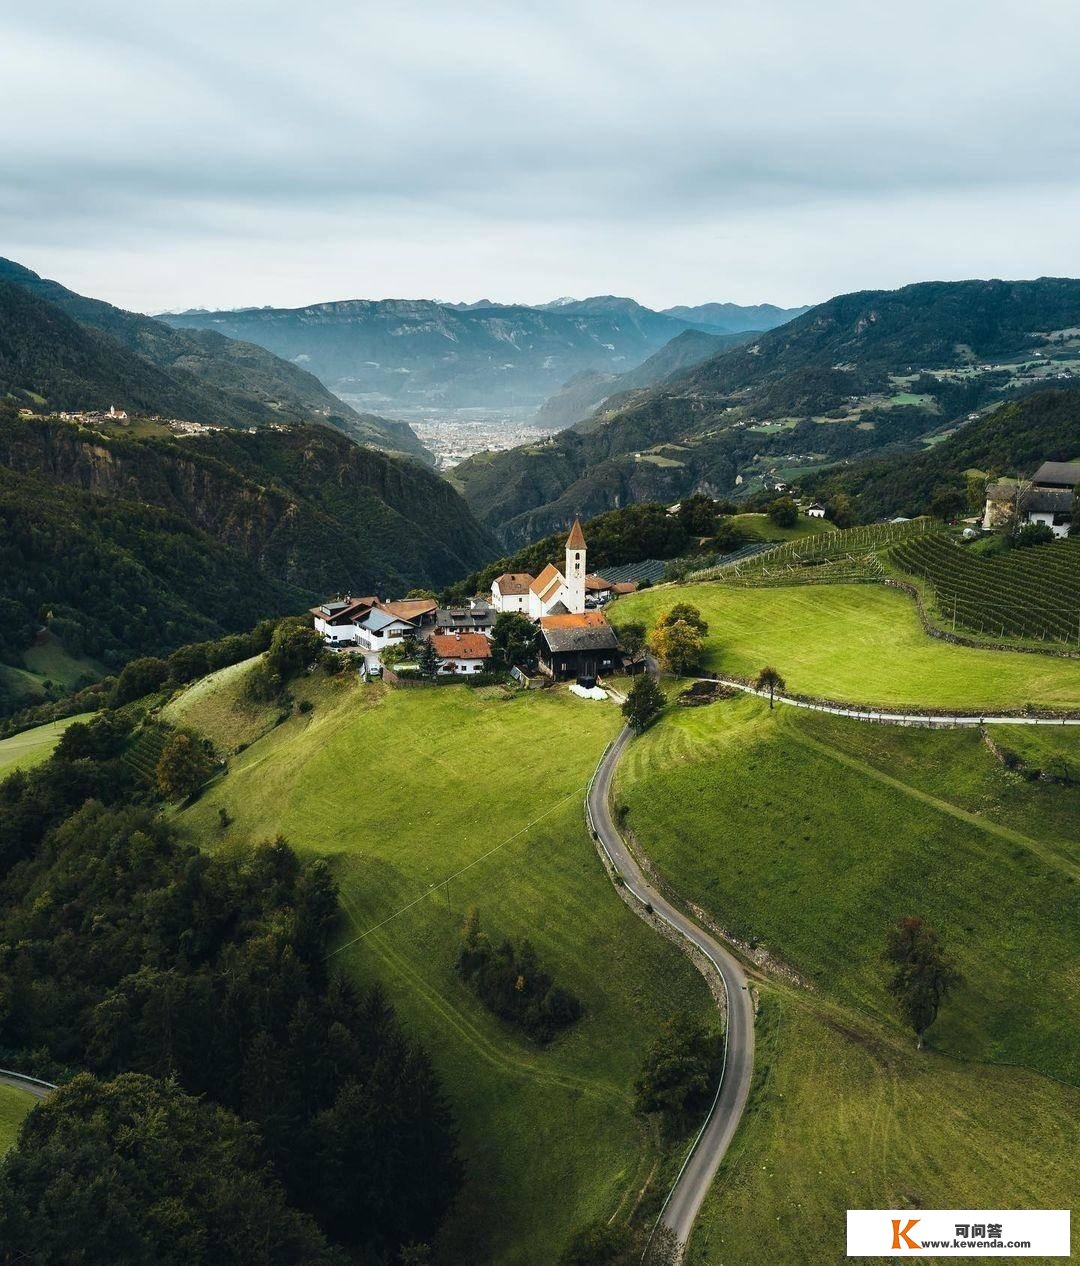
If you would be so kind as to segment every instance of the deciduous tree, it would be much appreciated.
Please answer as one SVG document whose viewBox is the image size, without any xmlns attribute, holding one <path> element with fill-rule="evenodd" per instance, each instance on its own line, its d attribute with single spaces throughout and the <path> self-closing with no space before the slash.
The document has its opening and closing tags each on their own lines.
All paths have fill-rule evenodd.
<svg viewBox="0 0 1080 1266">
<path fill-rule="evenodd" d="M 905 916 L 889 931 L 884 959 L 895 969 L 888 985 L 903 1018 L 916 1034 L 917 1045 L 921 1049 L 925 1032 L 934 1023 L 942 1003 L 951 991 L 962 983 L 962 978 L 953 961 L 946 951 L 940 934 L 917 916 Z"/>
<path fill-rule="evenodd" d="M 648 673 L 642 673 L 634 682 L 622 707 L 622 711 L 628 722 L 638 733 L 642 733 L 665 706 L 665 698 L 661 689 Z"/>
<path fill-rule="evenodd" d="M 754 683 L 755 689 L 760 691 L 769 690 L 770 709 L 774 708 L 775 695 L 777 691 L 783 691 L 786 686 L 785 680 L 776 668 L 766 665 L 759 673 Z"/>
</svg>

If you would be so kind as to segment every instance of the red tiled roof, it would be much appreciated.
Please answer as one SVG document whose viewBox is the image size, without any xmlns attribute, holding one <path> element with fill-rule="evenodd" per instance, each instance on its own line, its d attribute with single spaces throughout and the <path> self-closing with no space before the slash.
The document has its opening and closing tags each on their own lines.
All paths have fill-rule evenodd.
<svg viewBox="0 0 1080 1266">
<path fill-rule="evenodd" d="M 596 574 L 590 574 L 585 576 L 584 585 L 586 592 L 602 592 L 612 589 L 612 582 L 611 582 Z"/>
<path fill-rule="evenodd" d="M 530 573 L 505 573 L 497 577 L 493 584 L 499 587 L 500 592 L 503 596 L 520 595 L 527 593 L 534 579 Z"/>
<path fill-rule="evenodd" d="M 491 657 L 491 645 L 486 637 L 479 633 L 456 633 L 452 634 L 436 634 L 430 639 L 436 653 L 440 659 L 487 659 Z"/>
<path fill-rule="evenodd" d="M 534 593 L 543 601 L 547 601 L 564 582 L 561 572 L 552 564 L 548 564 L 530 586 L 530 590 Z"/>
<path fill-rule="evenodd" d="M 580 613 L 573 613 L 562 615 L 549 615 L 541 618 L 540 623 L 542 629 L 559 629 L 600 627 L 608 624 L 605 615 L 599 611 L 587 611 Z"/>
</svg>

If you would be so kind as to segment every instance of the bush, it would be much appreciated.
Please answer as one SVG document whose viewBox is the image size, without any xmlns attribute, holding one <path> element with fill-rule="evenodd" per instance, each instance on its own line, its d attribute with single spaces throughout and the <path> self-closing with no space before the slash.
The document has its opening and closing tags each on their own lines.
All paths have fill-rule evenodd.
<svg viewBox="0 0 1080 1266">
<path fill-rule="evenodd" d="M 169 677 L 169 664 L 164 660 L 153 657 L 144 657 L 132 661 L 124 667 L 118 678 L 109 702 L 110 707 L 117 708 L 159 690 Z"/>
<path fill-rule="evenodd" d="M 1049 543 L 1055 540 L 1053 531 L 1049 524 L 1041 523 L 1028 523 L 1015 533 L 1012 539 L 1012 544 L 1018 548 L 1025 548 Z"/>
<path fill-rule="evenodd" d="M 481 930 L 478 911 L 472 909 L 465 924 L 458 961 L 458 970 L 488 1008 L 499 1017 L 518 1026 L 541 1045 L 550 1042 L 560 1030 L 576 1022 L 582 1012 L 581 1003 L 571 992 L 554 984 L 550 975 L 539 967 L 534 950 L 528 940 L 516 944 L 505 938 L 496 948 Z"/>
<path fill-rule="evenodd" d="M 155 769 L 155 776 L 158 788 L 164 798 L 168 800 L 182 800 L 194 795 L 212 774 L 215 766 L 212 750 L 207 741 L 185 731 L 178 730 L 173 732 L 165 742 Z"/>
</svg>

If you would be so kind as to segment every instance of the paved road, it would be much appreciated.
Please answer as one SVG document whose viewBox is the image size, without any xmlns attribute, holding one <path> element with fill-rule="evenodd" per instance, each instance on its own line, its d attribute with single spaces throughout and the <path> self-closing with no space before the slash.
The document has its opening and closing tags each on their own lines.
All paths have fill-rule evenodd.
<svg viewBox="0 0 1080 1266">
<path fill-rule="evenodd" d="M 40 1100 L 47 1098 L 57 1087 L 53 1084 L 5 1069 L 0 1069 L 0 1084 L 11 1086 L 18 1089 L 26 1091 Z"/>
<path fill-rule="evenodd" d="M 672 905 L 648 883 L 613 822 L 610 811 L 612 774 L 633 732 L 627 726 L 605 754 L 586 796 L 589 820 L 612 863 L 630 892 L 710 959 L 722 977 L 728 1003 L 724 1069 L 712 1108 L 661 1213 L 662 1221 L 674 1231 L 683 1246 L 688 1241 L 697 1214 L 741 1118 L 751 1084 L 754 1055 L 754 1018 L 752 1001 L 741 966 L 718 941 Z"/>
<path fill-rule="evenodd" d="M 848 717 L 859 720 L 916 725 L 928 727 L 979 726 L 990 724 L 1064 726 L 1080 726 L 1080 718 L 1060 717 L 1036 717 L 1020 714 L 983 715 L 971 713 L 949 715 L 932 713 L 908 713 L 890 712 L 847 705 L 819 703 L 777 694 L 775 702 L 819 712 Z M 695 680 L 707 680 L 765 698 L 769 697 L 768 690 L 759 690 L 737 679 L 720 678 L 695 678 Z"/>
</svg>

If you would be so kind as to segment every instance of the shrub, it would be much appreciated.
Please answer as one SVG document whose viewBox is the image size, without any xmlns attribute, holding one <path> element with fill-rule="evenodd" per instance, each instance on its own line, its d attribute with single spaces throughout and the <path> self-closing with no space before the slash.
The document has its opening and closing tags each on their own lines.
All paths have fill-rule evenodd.
<svg viewBox="0 0 1080 1266">
<path fill-rule="evenodd" d="M 158 788 L 166 800 L 182 800 L 195 794 L 211 775 L 214 769 L 212 750 L 207 741 L 185 731 L 178 730 L 173 732 L 165 742 L 155 769 L 155 776 Z"/>
</svg>

